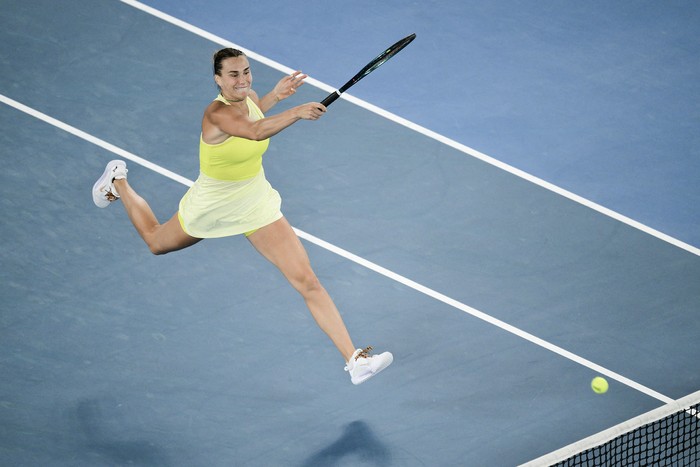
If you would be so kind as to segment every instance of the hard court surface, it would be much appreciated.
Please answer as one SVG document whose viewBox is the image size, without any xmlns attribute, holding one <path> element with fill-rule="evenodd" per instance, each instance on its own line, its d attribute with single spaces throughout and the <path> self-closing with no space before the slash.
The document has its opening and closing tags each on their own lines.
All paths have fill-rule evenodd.
<svg viewBox="0 0 700 467">
<path fill-rule="evenodd" d="M 303 2 L 146 1 L 146 5 L 112 0 L 3 0 L 0 4 L 0 209 L 2 214 L 0 344 L 0 465 L 312 466 L 500 466 L 520 464 L 700 389 L 700 250 L 700 151 L 698 6 L 690 2 L 597 2 L 552 6 L 513 2 Z M 274 111 L 324 97 L 391 42 L 416 31 L 417 41 L 350 91 L 351 100 L 339 99 L 319 122 L 300 122 L 274 137 L 265 158 L 266 175 L 283 197 L 283 211 L 301 237 L 319 277 L 336 301 L 356 344 L 394 352 L 395 362 L 385 373 L 358 387 L 351 384 L 339 356 L 291 287 L 242 237 L 214 240 L 162 257 L 152 256 L 131 226 L 119 202 L 102 211 L 93 205 L 89 190 L 110 159 L 128 159 L 130 181 L 162 220 L 169 219 L 196 172 L 200 114 L 216 93 L 209 66 L 212 52 L 230 43 L 250 51 L 256 90 L 264 94 L 288 71 L 301 68 L 313 79 Z M 609 393 L 596 396 L 588 385 L 598 373 L 609 378 Z"/>
</svg>

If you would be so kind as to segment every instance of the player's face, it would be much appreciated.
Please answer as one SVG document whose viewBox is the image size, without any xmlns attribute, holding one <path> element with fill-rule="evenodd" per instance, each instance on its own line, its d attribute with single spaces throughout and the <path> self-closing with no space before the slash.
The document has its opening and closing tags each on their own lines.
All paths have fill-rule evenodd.
<svg viewBox="0 0 700 467">
<path fill-rule="evenodd" d="M 228 100 L 236 101 L 245 100 L 249 93 L 252 83 L 252 76 L 248 59 L 244 56 L 226 58 L 222 63 L 221 75 L 215 75 L 215 81 L 221 89 L 222 95 Z"/>
</svg>

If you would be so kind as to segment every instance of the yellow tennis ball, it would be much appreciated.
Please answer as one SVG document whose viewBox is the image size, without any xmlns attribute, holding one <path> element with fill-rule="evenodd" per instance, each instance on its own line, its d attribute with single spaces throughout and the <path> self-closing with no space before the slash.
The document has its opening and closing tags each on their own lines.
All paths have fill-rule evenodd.
<svg viewBox="0 0 700 467">
<path fill-rule="evenodd" d="M 591 383 L 591 387 L 594 392 L 598 394 L 606 393 L 609 387 L 608 383 L 605 378 L 598 376 L 593 379 Z"/>
</svg>

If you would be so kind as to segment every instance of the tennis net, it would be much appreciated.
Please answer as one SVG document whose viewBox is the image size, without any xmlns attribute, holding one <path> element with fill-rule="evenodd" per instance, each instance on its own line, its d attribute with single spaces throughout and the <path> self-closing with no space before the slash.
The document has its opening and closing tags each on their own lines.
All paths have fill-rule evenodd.
<svg viewBox="0 0 700 467">
<path fill-rule="evenodd" d="M 573 444 L 529 462 L 521 467 L 550 466 L 564 467 L 583 466 L 700 466 L 700 391 L 697 392 Z"/>
</svg>

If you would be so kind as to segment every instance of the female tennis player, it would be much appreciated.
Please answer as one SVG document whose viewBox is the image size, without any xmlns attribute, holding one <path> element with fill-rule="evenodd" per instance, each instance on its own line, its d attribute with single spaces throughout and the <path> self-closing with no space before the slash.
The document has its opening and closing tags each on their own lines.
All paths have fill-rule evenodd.
<svg viewBox="0 0 700 467">
<path fill-rule="evenodd" d="M 93 187 L 93 199 L 96 205 L 103 208 L 120 198 L 133 225 L 153 253 L 159 255 L 189 247 L 202 239 L 244 234 L 257 251 L 274 264 L 301 295 L 320 328 L 326 333 L 343 356 L 353 384 L 360 384 L 389 366 L 393 360 L 392 353 L 370 354 L 371 347 L 364 349 L 355 348 L 340 314 L 331 298 L 313 272 L 305 249 L 281 211 L 281 198 L 266 180 L 261 159 L 269 144 L 269 138 L 300 120 L 318 120 L 326 110 L 320 103 L 312 102 L 294 107 L 272 116 L 263 115 L 278 102 L 294 94 L 307 76 L 298 71 L 281 79 L 269 93 L 260 98 L 251 87 L 252 75 L 249 62 L 244 53 L 236 49 L 226 48 L 215 53 L 213 59 L 214 79 L 221 93 L 204 111 L 200 141 L 200 175 L 180 201 L 178 212 L 163 224 L 159 223 L 147 202 L 133 190 L 127 181 L 127 169 L 124 161 L 111 161 Z"/>
</svg>

